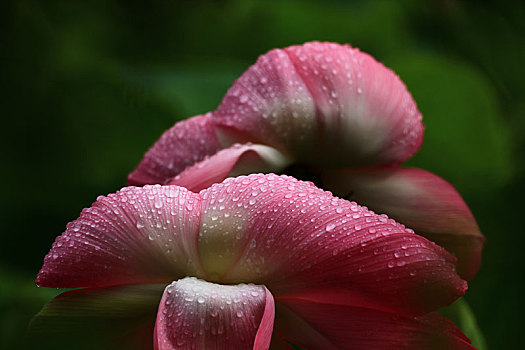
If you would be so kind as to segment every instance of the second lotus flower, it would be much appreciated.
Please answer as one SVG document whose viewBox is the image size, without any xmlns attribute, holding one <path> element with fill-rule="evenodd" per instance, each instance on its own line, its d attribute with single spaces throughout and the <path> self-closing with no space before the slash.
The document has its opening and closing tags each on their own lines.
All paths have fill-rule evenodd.
<svg viewBox="0 0 525 350">
<path fill-rule="evenodd" d="M 353 199 L 379 213 L 385 213 L 446 248 L 458 257 L 458 273 L 469 281 L 479 269 L 484 239 L 468 207 L 458 193 L 448 182 L 427 171 L 399 166 L 420 149 L 423 138 L 422 118 L 412 97 L 397 75 L 367 54 L 347 45 L 313 42 L 302 45 L 273 50 L 262 56 L 235 82 L 215 111 L 180 122 L 164 133 L 147 153 L 135 171 L 130 174 L 129 183 L 134 185 L 155 184 L 175 184 L 197 191 L 219 182 L 228 177 L 256 172 L 282 172 L 308 179 L 340 196 Z"/>
</svg>

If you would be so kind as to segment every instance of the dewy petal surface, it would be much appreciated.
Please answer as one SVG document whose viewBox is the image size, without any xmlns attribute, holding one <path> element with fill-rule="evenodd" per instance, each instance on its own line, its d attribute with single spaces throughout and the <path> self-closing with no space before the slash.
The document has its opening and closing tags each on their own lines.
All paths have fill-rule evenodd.
<svg viewBox="0 0 525 350">
<path fill-rule="evenodd" d="M 408 350 L 431 349 L 439 350 L 444 349 L 474 349 L 469 340 L 454 324 L 444 317 L 436 313 L 430 313 L 416 317 L 409 317 L 365 308 L 298 301 L 277 304 L 275 330 L 282 334 L 295 343 L 312 350 L 345 349 L 404 349 Z"/>
<path fill-rule="evenodd" d="M 187 275 L 200 276 L 201 272 L 196 244 L 200 220 L 199 214 L 201 201 L 199 195 L 180 187 L 155 185 L 142 187 L 127 187 L 106 197 L 100 196 L 90 208 L 84 209 L 78 219 L 68 224 L 65 232 L 57 238 L 44 260 L 44 264 L 35 282 L 42 286 L 64 288 L 105 286 L 128 283 L 153 282 L 169 282 Z"/>
<path fill-rule="evenodd" d="M 274 302 L 271 293 L 263 286 L 242 284 L 238 285 L 220 285 L 192 278 L 185 278 L 172 283 L 166 288 L 160 304 L 155 329 L 155 350 L 190 349 L 254 349 L 261 350 L 268 349 L 270 344 L 274 319 Z"/>
<path fill-rule="evenodd" d="M 284 152 L 288 151 L 293 154 L 307 154 L 316 147 L 313 142 L 319 132 L 314 102 L 305 84 L 295 69 L 289 57 L 283 50 L 275 49 L 258 58 L 257 62 L 246 71 L 230 88 L 212 117 L 213 121 L 224 138 L 230 137 L 237 142 L 243 143 L 248 141 L 256 143 L 267 144 Z"/>
<path fill-rule="evenodd" d="M 200 161 L 206 157 L 217 152 L 221 148 L 213 127 L 209 112 L 208 114 L 196 116 L 176 123 L 173 127 L 167 130 L 146 153 L 137 167 L 128 177 L 128 184 L 133 185 L 156 184 L 163 184 L 186 168 Z"/>
<path fill-rule="evenodd" d="M 413 155 L 420 147 L 423 135 L 421 116 L 411 95 L 397 75 L 367 54 L 347 45 L 313 42 L 298 46 L 292 46 L 281 50 L 275 49 L 260 57 L 233 85 L 212 117 L 221 132 L 228 134 L 234 139 L 268 144 L 278 149 L 288 151 L 303 163 L 336 167 L 349 167 L 379 164 L 401 163 Z"/>
<path fill-rule="evenodd" d="M 323 180 L 326 187 L 342 197 L 351 194 L 351 198 L 379 213 L 385 213 L 413 229 L 419 234 L 437 243 L 455 254 L 458 259 L 457 271 L 466 280 L 472 279 L 480 267 L 482 247 L 485 240 L 470 210 L 454 187 L 443 179 L 427 171 L 414 168 L 384 168 L 352 171 L 334 171 L 326 172 Z"/>
<path fill-rule="evenodd" d="M 225 178 L 245 174 L 264 172 L 279 172 L 292 162 L 290 159 L 275 149 L 269 146 L 253 144 L 236 144 L 228 148 L 219 151 L 215 154 L 190 167 L 186 168 L 183 172 L 173 178 L 168 184 L 185 187 L 192 191 L 197 192 L 209 187 L 213 184 L 222 182 Z"/>
<path fill-rule="evenodd" d="M 202 263 L 209 279 L 227 283 L 252 282 L 268 286 L 277 299 L 296 298 L 307 300 L 329 300 L 333 302 L 416 314 L 431 311 L 450 303 L 465 292 L 466 284 L 454 271 L 455 258 L 443 249 L 384 215 L 379 216 L 356 204 L 333 196 L 309 183 L 285 176 L 255 174 L 226 180 L 202 192 L 202 216 L 198 247 Z"/>
</svg>

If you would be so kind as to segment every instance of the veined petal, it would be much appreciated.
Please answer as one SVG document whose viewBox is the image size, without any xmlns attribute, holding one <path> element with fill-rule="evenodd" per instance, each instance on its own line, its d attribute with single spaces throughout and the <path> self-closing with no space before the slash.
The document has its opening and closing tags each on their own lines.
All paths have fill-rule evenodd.
<svg viewBox="0 0 525 350">
<path fill-rule="evenodd" d="M 27 336 L 28 348 L 40 348 L 62 350 L 76 349 L 85 350 L 97 349 L 101 350 L 118 349 L 141 350 L 153 349 L 153 335 L 156 313 L 165 285 L 140 284 L 134 285 L 117 286 L 101 289 L 82 289 L 66 292 L 61 294 L 46 304 L 43 308 L 33 319 L 28 329 Z"/>
<path fill-rule="evenodd" d="M 202 191 L 202 216 L 198 247 L 202 263 L 208 278 L 226 283 L 252 282 L 267 285 L 277 298 L 300 297 L 310 300 L 331 300 L 335 302 L 415 314 L 428 312 L 450 303 L 465 292 L 466 284 L 454 271 L 455 258 L 438 246 L 383 215 L 379 216 L 356 204 L 337 198 L 311 184 L 285 176 L 255 174 L 245 177 L 231 178 Z"/>
<path fill-rule="evenodd" d="M 190 349 L 253 349 L 261 350 L 268 349 L 270 344 L 274 319 L 274 303 L 272 295 L 264 286 L 250 285 L 221 285 L 207 282 L 193 278 L 185 278 L 172 283 L 166 288 L 159 307 L 155 329 L 155 350 Z"/>
<path fill-rule="evenodd" d="M 220 135 L 225 140 L 229 139 L 240 143 L 251 142 L 270 145 L 284 152 L 288 152 L 292 154 L 309 154 L 315 147 L 315 141 L 319 132 L 315 108 L 315 103 L 302 79 L 298 74 L 288 55 L 283 50 L 275 49 L 259 57 L 255 65 L 251 66 L 230 88 L 212 117 Z"/>
<path fill-rule="evenodd" d="M 355 171 L 335 171 L 327 172 L 324 177 L 324 184 L 340 196 L 351 194 L 351 198 L 379 213 L 385 213 L 400 222 L 415 230 L 419 234 L 435 242 L 455 254 L 458 259 L 457 271 L 466 280 L 472 279 L 478 270 L 481 262 L 481 255 L 484 239 L 474 218 L 468 207 L 454 187 L 443 179 L 427 171 L 414 168 L 384 168 Z"/>
<path fill-rule="evenodd" d="M 137 167 L 128 177 L 128 184 L 133 185 L 156 184 L 163 184 L 186 168 L 200 161 L 206 157 L 217 152 L 221 147 L 214 130 L 209 113 L 208 114 L 196 116 L 176 123 L 172 128 L 168 129 L 152 147 L 147 151 L 142 160 Z"/>
<path fill-rule="evenodd" d="M 281 50 L 275 49 L 262 56 L 235 82 L 212 117 L 221 132 L 236 140 L 265 143 L 278 149 L 288 151 L 303 163 L 336 167 L 351 167 L 367 165 L 401 163 L 413 155 L 420 147 L 423 136 L 422 118 L 411 95 L 397 75 L 367 54 L 349 46 L 330 43 L 311 42 L 300 46 L 292 46 Z"/>
<path fill-rule="evenodd" d="M 241 145 L 236 144 L 228 148 L 219 151 L 215 154 L 188 168 L 171 180 L 169 184 L 185 187 L 192 191 L 196 192 L 209 187 L 213 184 L 222 182 L 225 178 L 252 173 L 265 172 L 278 172 L 285 168 L 292 161 L 276 149 L 264 145 L 248 144 Z"/>
<path fill-rule="evenodd" d="M 36 283 L 41 286 L 62 288 L 107 286 L 128 283 L 151 282 L 167 282 L 190 274 L 196 276 L 201 274 L 196 243 L 200 221 L 199 211 L 201 203 L 199 195 L 180 187 L 155 185 L 142 187 L 127 187 L 106 197 L 100 196 L 90 208 L 84 209 L 78 219 L 68 224 L 65 232 L 57 238 L 44 260 L 44 264 L 37 277 Z"/>
<path fill-rule="evenodd" d="M 464 349 L 474 349 L 469 340 L 452 322 L 436 313 L 429 313 L 421 316 L 411 317 L 364 308 L 329 304 L 324 304 L 301 301 L 291 301 L 286 303 L 277 302 L 276 332 L 282 333 L 294 342 L 308 349 L 407 349 L 451 349 L 455 350 Z"/>
<path fill-rule="evenodd" d="M 313 42 L 298 46 L 292 46 L 285 49 L 312 95 L 323 124 L 319 154 L 320 158 L 331 154 L 335 158 L 334 163 L 339 166 L 347 166 L 359 164 L 379 164 L 400 163 L 411 157 L 420 148 L 423 137 L 423 129 L 422 118 L 412 97 L 405 85 L 394 72 L 378 62 L 371 56 L 347 45 Z M 340 164 L 338 158 L 348 152 L 348 163 Z"/>
</svg>

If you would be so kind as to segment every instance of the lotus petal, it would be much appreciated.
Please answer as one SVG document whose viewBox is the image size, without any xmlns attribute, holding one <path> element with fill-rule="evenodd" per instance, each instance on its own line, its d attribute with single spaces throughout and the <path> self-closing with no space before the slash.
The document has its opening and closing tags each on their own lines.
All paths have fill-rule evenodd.
<svg viewBox="0 0 525 350">
<path fill-rule="evenodd" d="M 290 159 L 275 149 L 264 145 L 246 144 L 236 144 L 228 148 L 219 151 L 215 154 L 190 167 L 186 168 L 183 172 L 174 177 L 168 184 L 185 187 L 192 191 L 197 192 L 203 189 L 207 188 L 213 184 L 222 182 L 225 178 L 240 175 L 262 172 L 277 172 L 282 170 L 291 162 Z"/>
<path fill-rule="evenodd" d="M 457 271 L 466 280 L 472 279 L 480 267 L 482 247 L 485 240 L 470 210 L 460 195 L 453 186 L 443 179 L 427 171 L 414 168 L 381 168 L 352 171 L 336 171 L 326 172 L 324 178 L 324 185 L 342 197 L 351 194 L 351 198 L 379 213 L 384 213 L 413 229 L 419 234 L 435 242 L 455 254 L 458 259 Z"/>
<path fill-rule="evenodd" d="M 335 197 L 311 184 L 285 176 L 255 174 L 226 180 L 202 191 L 202 215 L 198 247 L 203 267 L 209 280 L 227 283 L 252 282 L 268 286 L 277 298 L 300 297 L 310 300 L 331 300 L 335 302 L 415 314 L 428 312 L 449 304 L 465 292 L 466 284 L 454 271 L 455 258 L 440 247 L 385 216 L 380 216 L 354 203 Z"/>
<path fill-rule="evenodd" d="M 290 301 L 285 303 L 277 303 L 276 331 L 285 335 L 295 343 L 307 349 L 386 349 L 451 349 L 473 349 L 468 338 L 450 321 L 437 313 L 429 313 L 421 316 L 411 317 L 358 307 L 329 304 L 324 304 L 301 301 Z"/>
<path fill-rule="evenodd" d="M 28 329 L 26 338 L 28 349 L 43 349 L 67 350 L 71 349 L 88 350 L 96 349 L 101 350 L 119 349 L 140 350 L 153 349 L 153 332 L 155 323 L 156 313 L 165 285 L 147 284 L 138 284 L 96 289 L 92 288 L 75 290 L 63 293 L 50 301 L 43 308 L 33 319 Z"/>
<path fill-rule="evenodd" d="M 420 147 L 423 135 L 422 118 L 411 95 L 397 75 L 367 54 L 349 46 L 330 43 L 311 42 L 304 45 L 272 50 L 258 59 L 233 85 L 212 117 L 220 132 L 236 142 L 250 141 L 267 144 L 284 152 L 290 152 L 300 163 L 337 167 L 350 167 L 380 164 L 399 164 L 413 155 Z"/>
<path fill-rule="evenodd" d="M 155 329 L 155 350 L 161 350 L 184 349 L 188 348 L 205 349 L 255 349 L 259 350 L 268 349 L 270 344 L 274 319 L 274 303 L 272 295 L 264 286 L 250 285 L 221 285 L 207 282 L 193 278 L 185 278 L 172 283 L 166 288 L 160 304 Z"/>
<path fill-rule="evenodd" d="M 68 224 L 65 232 L 57 238 L 44 260 L 44 264 L 35 282 L 41 286 L 61 288 L 110 286 L 120 284 L 149 282 L 154 283 L 167 282 L 189 275 L 197 276 L 202 275 L 196 244 L 200 220 L 199 214 L 201 201 L 199 195 L 180 187 L 155 185 L 142 187 L 127 187 L 116 193 L 106 197 L 100 196 L 90 208 L 84 209 L 78 219 Z"/>
<path fill-rule="evenodd" d="M 158 184 L 163 184 L 186 168 L 200 161 L 206 157 L 217 152 L 221 148 L 213 127 L 209 112 L 208 114 L 196 116 L 176 123 L 172 128 L 168 129 L 152 147 L 147 151 L 142 160 L 137 167 L 128 177 L 128 184 L 133 185 Z"/>
</svg>

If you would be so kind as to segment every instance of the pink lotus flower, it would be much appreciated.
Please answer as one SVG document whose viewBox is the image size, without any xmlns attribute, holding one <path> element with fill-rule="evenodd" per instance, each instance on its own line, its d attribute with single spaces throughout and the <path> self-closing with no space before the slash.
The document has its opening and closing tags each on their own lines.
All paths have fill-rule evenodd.
<svg viewBox="0 0 525 350">
<path fill-rule="evenodd" d="M 469 281 L 479 269 L 484 239 L 469 209 L 459 194 L 448 182 L 429 172 L 419 169 L 398 167 L 420 149 L 423 137 L 422 118 L 412 97 L 401 80 L 390 70 L 367 54 L 347 45 L 313 42 L 304 45 L 272 50 L 258 59 L 232 86 L 217 109 L 213 112 L 180 122 L 164 133 L 146 154 L 136 170 L 129 175 L 129 183 L 134 185 L 155 184 L 174 184 L 198 191 L 231 176 L 260 172 L 282 172 L 305 177 L 343 197 L 351 198 L 379 213 L 385 213 L 414 229 L 418 233 L 436 242 L 455 254 L 459 258 L 458 273 Z"/>
<path fill-rule="evenodd" d="M 158 308 L 155 324 L 139 323 L 141 331 L 124 334 L 133 339 L 131 344 L 160 349 L 274 349 L 290 347 L 285 339 L 310 349 L 387 349 L 396 348 L 419 349 L 470 349 L 469 341 L 450 321 L 432 311 L 449 304 L 465 292 L 467 285 L 454 271 L 455 258 L 442 248 L 383 215 L 378 215 L 355 203 L 335 197 L 310 183 L 283 176 L 257 174 L 229 179 L 196 193 L 179 186 L 161 186 L 127 187 L 106 197 L 101 196 L 73 222 L 69 223 L 65 232 L 56 239 L 37 278 L 37 284 L 49 287 L 91 287 L 66 293 L 51 303 L 47 315 L 63 317 L 71 309 L 88 316 L 97 310 L 110 316 L 135 312 L 122 301 L 125 296 L 136 304 L 146 304 L 154 313 Z M 166 288 L 157 292 L 159 282 Z"/>
</svg>

